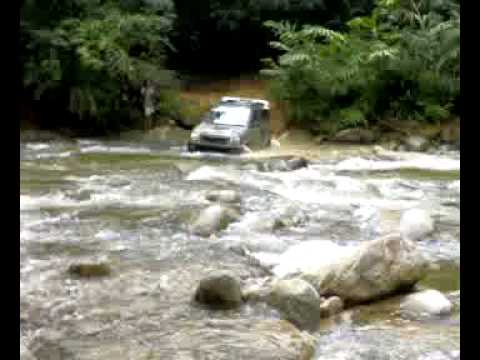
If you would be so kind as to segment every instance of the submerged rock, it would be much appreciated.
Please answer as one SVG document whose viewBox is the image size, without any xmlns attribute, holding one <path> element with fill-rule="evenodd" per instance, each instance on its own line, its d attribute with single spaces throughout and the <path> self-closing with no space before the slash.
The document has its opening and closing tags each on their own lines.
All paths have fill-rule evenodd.
<svg viewBox="0 0 480 360">
<path fill-rule="evenodd" d="M 260 163 L 258 167 L 259 171 L 270 172 L 281 172 L 292 171 L 300 169 L 308 166 L 308 162 L 305 158 L 299 157 L 295 157 L 290 159 L 284 160 L 286 159 L 275 159 L 262 163 Z"/>
<path fill-rule="evenodd" d="M 226 320 L 214 319 L 194 322 L 183 320 L 178 325 L 177 330 L 168 332 L 163 335 L 161 347 L 149 347 L 150 356 L 144 359 L 201 359 L 230 360 L 234 359 L 271 360 L 307 360 L 312 359 L 315 352 L 315 338 L 306 332 L 302 332 L 289 322 L 284 320 L 231 319 Z M 154 341 L 154 337 L 149 338 Z"/>
<path fill-rule="evenodd" d="M 320 298 L 316 290 L 306 281 L 299 279 L 277 280 L 273 285 L 266 301 L 272 306 L 278 309 L 284 318 L 302 329 L 314 330 L 318 326 L 320 319 Z"/>
<path fill-rule="evenodd" d="M 333 296 L 328 298 L 321 302 L 320 309 L 320 315 L 322 318 L 326 318 L 334 315 L 341 312 L 343 310 L 344 306 L 343 300 L 337 296 Z"/>
<path fill-rule="evenodd" d="M 302 277 L 313 285 L 321 296 L 338 296 L 350 304 L 371 301 L 398 291 L 410 288 L 425 276 L 427 265 L 426 261 L 413 242 L 402 239 L 400 235 L 394 234 L 361 244 L 350 256 L 343 256 L 336 260 L 332 259 L 323 266 L 318 266 L 316 270 L 301 274 Z"/>
<path fill-rule="evenodd" d="M 197 235 L 202 236 L 207 236 L 211 235 L 216 232 L 224 229 L 232 222 L 236 221 L 240 218 L 240 214 L 235 210 L 231 208 L 220 205 L 212 205 L 202 211 L 199 215 L 197 219 L 192 226 L 192 232 Z"/>
<path fill-rule="evenodd" d="M 201 280 L 195 293 L 195 300 L 198 302 L 215 307 L 228 308 L 233 308 L 239 306 L 242 302 L 242 293 L 239 279 L 235 276 L 227 272 L 216 272 Z"/>
<path fill-rule="evenodd" d="M 275 230 L 297 226 L 303 223 L 307 219 L 307 215 L 300 209 L 293 206 L 289 206 L 281 209 L 273 215 L 273 230 Z"/>
<path fill-rule="evenodd" d="M 400 222 L 400 231 L 404 239 L 415 241 L 423 240 L 425 237 L 433 232 L 435 227 L 433 219 L 427 211 L 420 209 L 412 209 L 405 212 L 402 216 Z"/>
<path fill-rule="evenodd" d="M 411 314 L 424 315 L 444 315 L 449 314 L 452 310 L 452 303 L 440 292 L 436 290 L 425 290 L 419 292 L 407 295 L 401 304 L 401 311 Z"/>
<path fill-rule="evenodd" d="M 105 263 L 80 263 L 78 264 L 74 264 L 70 265 L 68 269 L 68 273 L 73 276 L 84 278 L 99 277 L 103 277 L 111 275 L 111 269 L 109 265 Z"/>
<path fill-rule="evenodd" d="M 235 203 L 240 202 L 241 198 L 239 193 L 237 191 L 233 190 L 217 190 L 215 191 L 211 191 L 207 193 L 206 198 L 207 200 L 211 201 L 216 202 Z"/>
<path fill-rule="evenodd" d="M 83 189 L 81 190 L 73 191 L 66 194 L 67 197 L 73 200 L 78 201 L 86 201 L 90 200 L 93 193 L 93 191 L 85 189 Z"/>
</svg>

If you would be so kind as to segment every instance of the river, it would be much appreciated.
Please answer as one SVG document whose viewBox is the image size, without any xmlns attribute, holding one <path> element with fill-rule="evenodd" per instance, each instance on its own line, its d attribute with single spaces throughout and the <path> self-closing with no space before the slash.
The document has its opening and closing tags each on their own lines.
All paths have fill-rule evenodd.
<svg viewBox="0 0 480 360">
<path fill-rule="evenodd" d="M 262 341 L 255 342 L 256 324 L 264 324 L 280 317 L 274 310 L 259 304 L 247 304 L 236 310 L 210 310 L 197 305 L 191 300 L 197 283 L 209 270 L 228 269 L 246 281 L 266 276 L 264 269 L 245 257 L 239 249 L 245 249 L 259 258 L 274 258 L 291 246 L 307 240 L 328 239 L 343 245 L 354 244 L 397 230 L 402 211 L 415 207 L 427 209 L 436 221 L 435 233 L 417 244 L 437 268 L 422 284 L 439 290 L 454 300 L 455 310 L 451 315 L 437 319 L 405 319 L 395 313 L 395 299 L 351 308 L 335 318 L 323 320 L 319 331 L 313 334 L 316 340 L 315 358 L 328 360 L 345 359 L 453 359 L 459 358 L 460 206 L 459 152 L 446 152 L 434 154 L 398 153 L 380 156 L 373 147 L 354 147 L 321 145 L 305 154 L 312 159 L 308 167 L 288 172 L 263 170 L 258 166 L 272 156 L 301 155 L 304 150 L 283 148 L 245 155 L 189 154 L 180 143 L 94 140 L 59 140 L 51 142 L 21 142 L 20 239 L 21 340 L 28 347 L 43 341 L 44 350 L 37 352 L 37 359 L 42 360 L 41 354 L 58 352 L 63 359 L 277 359 L 275 353 L 261 353 Z M 235 189 L 241 193 L 240 219 L 212 237 L 203 238 L 192 234 L 189 227 L 200 211 L 209 205 L 204 195 L 212 189 Z M 73 279 L 67 272 L 69 265 L 83 261 L 106 262 L 113 273 L 105 279 Z M 268 219 L 287 218 L 288 227 L 270 227 Z M 271 335 L 259 334 L 275 342 L 287 341 L 271 326 Z"/>
</svg>

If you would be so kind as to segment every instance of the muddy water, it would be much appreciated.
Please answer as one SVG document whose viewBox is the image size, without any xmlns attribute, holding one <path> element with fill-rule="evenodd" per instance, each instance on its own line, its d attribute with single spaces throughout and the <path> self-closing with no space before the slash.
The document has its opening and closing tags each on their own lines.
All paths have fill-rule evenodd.
<svg viewBox="0 0 480 360">
<path fill-rule="evenodd" d="M 381 157 L 372 148 L 322 146 L 308 152 L 313 160 L 309 167 L 289 172 L 259 171 L 257 165 L 268 157 L 289 155 L 288 147 L 249 155 L 187 154 L 180 143 L 79 140 L 21 144 L 20 244 L 21 264 L 21 336 L 27 347 L 41 344 L 51 351 L 61 351 L 64 359 L 194 359 L 279 358 L 273 349 L 270 357 L 252 351 L 276 342 L 288 348 L 291 340 L 274 325 L 264 325 L 278 318 L 276 311 L 261 305 L 246 305 L 237 310 L 210 311 L 194 304 L 191 299 L 197 282 L 211 270 L 226 269 L 233 271 L 245 282 L 266 276 L 265 269 L 243 256 L 238 248 L 274 257 L 300 241 L 327 239 L 343 244 L 354 244 L 396 230 L 402 211 L 415 207 L 429 209 L 436 221 L 436 231 L 419 245 L 437 269 L 420 285 L 442 291 L 449 296 L 459 288 L 460 238 L 459 153 L 436 155 L 397 153 Z M 390 301 L 355 308 L 323 323 L 316 337 L 316 359 L 452 359 L 459 355 L 459 301 L 452 316 L 435 319 L 403 319 L 398 313 L 398 302 Z M 209 205 L 204 195 L 211 189 L 235 189 L 241 192 L 241 219 L 211 238 L 200 238 L 190 233 L 190 226 L 200 210 Z M 82 261 L 105 262 L 112 268 L 112 274 L 106 278 L 76 279 L 67 274 L 68 265 Z M 284 219 L 287 226 L 273 227 L 267 219 Z M 48 333 L 56 333 L 55 341 L 37 340 Z M 296 148 L 289 153 L 302 154 L 303 150 Z"/>
</svg>

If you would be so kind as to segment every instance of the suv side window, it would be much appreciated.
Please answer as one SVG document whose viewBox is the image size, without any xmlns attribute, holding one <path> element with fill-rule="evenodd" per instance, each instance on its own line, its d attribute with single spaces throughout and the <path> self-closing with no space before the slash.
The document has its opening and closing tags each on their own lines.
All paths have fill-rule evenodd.
<svg viewBox="0 0 480 360">
<path fill-rule="evenodd" d="M 261 119 L 261 113 L 257 109 L 253 109 L 252 112 L 252 118 L 251 127 L 257 127 L 260 125 Z"/>
</svg>

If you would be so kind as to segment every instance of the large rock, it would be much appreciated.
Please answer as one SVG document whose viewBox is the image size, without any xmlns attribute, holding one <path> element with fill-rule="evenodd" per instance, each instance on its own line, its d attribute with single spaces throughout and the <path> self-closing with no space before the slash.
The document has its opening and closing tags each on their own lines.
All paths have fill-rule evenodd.
<svg viewBox="0 0 480 360">
<path fill-rule="evenodd" d="M 413 136 L 409 136 L 404 139 L 403 144 L 405 147 L 407 151 L 411 151 L 420 152 L 425 151 L 429 148 L 430 144 L 428 140 L 425 137 L 417 135 L 411 135 Z"/>
<path fill-rule="evenodd" d="M 353 128 L 351 129 L 347 129 L 340 131 L 336 133 L 332 140 L 336 142 L 355 143 L 364 144 L 373 143 L 375 140 L 375 134 L 371 130 L 359 128 Z"/>
<path fill-rule="evenodd" d="M 434 220 L 427 211 L 420 209 L 411 209 L 404 212 L 401 218 L 400 223 L 400 231 L 404 239 L 415 241 L 423 240 L 427 236 L 433 232 L 435 228 Z"/>
<path fill-rule="evenodd" d="M 278 309 L 284 318 L 297 326 L 301 329 L 313 330 L 318 327 L 320 319 L 320 298 L 316 290 L 306 281 L 299 279 L 288 279 L 286 280 L 279 280 L 274 283 L 268 296 L 267 301 L 270 305 Z"/>
<path fill-rule="evenodd" d="M 206 194 L 206 198 L 207 200 L 215 202 L 234 203 L 240 202 L 241 198 L 240 199 L 240 195 L 237 191 L 233 190 L 214 190 L 216 191 L 211 191 Z"/>
<path fill-rule="evenodd" d="M 436 290 L 426 290 L 407 295 L 401 304 L 401 310 L 406 313 L 420 315 L 444 315 L 449 314 L 452 310 L 452 303 L 440 292 Z"/>
<path fill-rule="evenodd" d="M 216 272 L 201 280 L 197 288 L 195 295 L 195 299 L 196 301 L 213 307 L 232 308 L 239 306 L 242 302 L 242 293 L 239 279 L 233 275 L 227 272 Z"/>
<path fill-rule="evenodd" d="M 301 276 L 313 285 L 321 296 L 339 296 L 348 304 L 359 303 L 377 299 L 386 295 L 410 288 L 425 276 L 427 265 L 426 261 L 413 242 L 405 240 L 397 233 L 361 244 L 348 256 L 342 256 L 338 260 L 332 259 L 319 266 L 315 270 L 305 273 Z"/>
<path fill-rule="evenodd" d="M 216 232 L 224 229 L 232 222 L 238 220 L 240 216 L 238 212 L 234 209 L 221 205 L 212 205 L 202 211 L 199 215 L 197 219 L 192 226 L 192 232 L 197 235 L 203 236 L 207 236 L 211 235 Z"/>
</svg>

